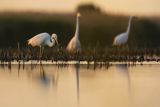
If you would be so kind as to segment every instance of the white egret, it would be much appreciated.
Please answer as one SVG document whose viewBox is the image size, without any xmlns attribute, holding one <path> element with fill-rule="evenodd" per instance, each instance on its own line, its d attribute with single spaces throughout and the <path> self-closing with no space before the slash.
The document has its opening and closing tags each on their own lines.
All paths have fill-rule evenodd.
<svg viewBox="0 0 160 107">
<path fill-rule="evenodd" d="M 113 45 L 118 46 L 122 45 L 126 43 L 127 43 L 130 31 L 131 26 L 131 22 L 133 18 L 133 16 L 131 16 L 129 20 L 128 25 L 127 31 L 118 35 L 114 38 Z"/>
<path fill-rule="evenodd" d="M 79 19 L 81 15 L 80 13 L 77 13 L 76 25 L 76 29 L 75 34 L 73 37 L 70 41 L 66 49 L 67 49 L 68 52 L 73 53 L 77 53 L 81 52 L 81 44 L 79 40 Z"/>
<path fill-rule="evenodd" d="M 40 47 L 40 56 L 41 58 L 43 53 L 44 47 L 44 46 L 48 46 L 51 47 L 56 44 L 58 44 L 57 35 L 54 33 L 51 35 L 47 33 L 41 33 L 37 35 L 28 40 L 28 45 L 32 45 L 30 46 L 35 47 L 37 46 Z"/>
</svg>

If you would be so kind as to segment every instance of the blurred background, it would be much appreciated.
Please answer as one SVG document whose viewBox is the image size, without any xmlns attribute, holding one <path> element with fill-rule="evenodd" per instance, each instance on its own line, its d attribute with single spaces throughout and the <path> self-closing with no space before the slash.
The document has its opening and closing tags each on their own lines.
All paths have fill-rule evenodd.
<svg viewBox="0 0 160 107">
<path fill-rule="evenodd" d="M 158 0 L 112 0 L 33 0 L 1 0 L 0 3 L 0 48 L 11 47 L 17 47 L 17 43 L 19 43 L 21 47 L 27 47 L 27 40 L 33 36 L 40 33 L 44 32 L 53 33 L 57 33 L 59 42 L 65 48 L 70 39 L 74 35 L 75 31 L 76 17 L 76 12 L 81 12 L 82 16 L 80 20 L 80 39 L 83 49 L 88 48 L 93 48 L 97 47 L 106 48 L 111 47 L 114 37 L 120 33 L 121 33 L 127 30 L 129 16 L 136 16 L 137 18 L 132 21 L 131 32 L 129 37 L 129 41 L 128 43 L 129 47 L 136 48 L 142 48 L 146 47 L 153 48 L 151 47 L 158 48 L 160 45 L 160 5 L 159 7 L 160 1 Z"/>
</svg>

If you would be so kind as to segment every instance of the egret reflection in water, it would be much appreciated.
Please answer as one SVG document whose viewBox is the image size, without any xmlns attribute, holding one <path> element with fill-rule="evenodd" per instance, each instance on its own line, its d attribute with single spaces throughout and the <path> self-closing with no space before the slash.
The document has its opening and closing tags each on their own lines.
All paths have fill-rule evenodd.
<svg viewBox="0 0 160 107">
<path fill-rule="evenodd" d="M 131 83 L 130 78 L 128 67 L 128 66 L 124 64 L 119 64 L 117 65 L 116 66 L 117 71 L 119 71 L 121 73 L 127 78 L 128 84 L 129 90 L 130 88 L 130 84 L 131 86 L 130 81 Z"/>
<path fill-rule="evenodd" d="M 80 70 L 79 72 L 80 68 L 80 64 L 75 64 L 74 68 L 75 66 L 76 78 L 76 84 L 77 88 L 76 86 L 77 90 L 77 99 L 79 104 L 79 74 Z"/>
<path fill-rule="evenodd" d="M 40 72 L 40 74 L 38 78 L 40 83 L 44 86 L 46 87 L 55 86 L 56 88 L 58 81 L 58 72 L 57 71 L 53 72 L 51 70 L 52 74 L 53 75 L 50 75 L 46 73 L 44 68 L 42 64 L 40 64 L 39 66 L 40 70 L 39 74 Z"/>
<path fill-rule="evenodd" d="M 47 76 L 45 71 L 44 70 L 43 65 L 40 64 L 40 78 L 39 79 L 43 85 L 47 86 L 50 85 L 50 84 L 52 80 L 51 78 Z"/>
<path fill-rule="evenodd" d="M 116 65 L 116 67 L 117 71 L 121 73 L 127 80 L 128 92 L 129 98 L 131 99 L 132 98 L 131 85 L 131 81 L 130 74 L 128 69 L 128 65 L 126 64 L 120 64 Z M 131 101 L 131 100 L 130 99 L 130 101 Z"/>
<path fill-rule="evenodd" d="M 28 78 L 31 78 L 33 82 L 35 82 L 42 86 L 42 87 L 49 88 L 53 87 L 57 87 L 59 74 L 57 70 L 53 71 L 48 71 L 47 66 L 49 65 L 37 64 L 33 64 L 25 66 L 25 68 L 27 72 L 26 72 L 28 76 Z M 19 74 L 19 70 L 21 70 L 19 66 L 18 67 L 18 76 Z"/>
</svg>

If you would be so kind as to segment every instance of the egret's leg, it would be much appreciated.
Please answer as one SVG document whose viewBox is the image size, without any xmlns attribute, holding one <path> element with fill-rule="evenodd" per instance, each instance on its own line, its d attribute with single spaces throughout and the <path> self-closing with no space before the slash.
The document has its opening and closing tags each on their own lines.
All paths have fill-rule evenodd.
<svg viewBox="0 0 160 107">
<path fill-rule="evenodd" d="M 123 51 L 123 46 L 119 45 L 118 47 L 117 45 L 117 54 L 119 58 L 121 55 L 122 49 Z"/>
<path fill-rule="evenodd" d="M 129 50 L 128 45 L 129 44 L 124 44 L 123 49 L 124 47 L 123 51 L 126 53 L 128 53 Z"/>
<path fill-rule="evenodd" d="M 40 62 L 41 62 L 44 50 L 44 47 L 40 47 Z"/>
<path fill-rule="evenodd" d="M 44 51 L 44 47 L 42 47 L 42 51 L 41 56 L 42 58 Z"/>
<path fill-rule="evenodd" d="M 115 46 L 114 49 L 116 50 L 114 50 L 117 56 L 118 54 L 119 56 L 119 46 Z"/>
<path fill-rule="evenodd" d="M 80 64 L 80 58 L 79 60 L 80 56 L 79 58 L 80 54 L 80 52 L 78 51 L 75 53 L 77 54 L 76 57 L 77 55 L 78 64 Z"/>
<path fill-rule="evenodd" d="M 41 50 L 42 50 L 40 45 L 40 50 L 39 59 L 41 63 Z"/>
</svg>

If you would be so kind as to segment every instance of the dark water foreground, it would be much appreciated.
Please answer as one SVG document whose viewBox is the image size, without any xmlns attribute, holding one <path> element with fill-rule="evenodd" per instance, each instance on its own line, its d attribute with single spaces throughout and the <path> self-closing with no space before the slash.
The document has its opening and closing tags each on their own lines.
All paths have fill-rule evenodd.
<svg viewBox="0 0 160 107">
<path fill-rule="evenodd" d="M 46 64 L 42 65 L 32 64 L 25 64 L 24 66 L 16 64 L 12 64 L 9 68 L 7 64 L 0 67 L 0 106 L 5 107 L 159 107 L 160 105 L 159 98 L 160 100 L 160 83 L 159 85 L 160 77 L 160 64 L 147 64 L 141 65 L 131 66 L 124 64 L 116 64 L 109 66 L 102 66 L 98 65 L 95 68 L 94 65 L 80 65 L 76 64 L 70 65 L 60 65 Z"/>
</svg>

